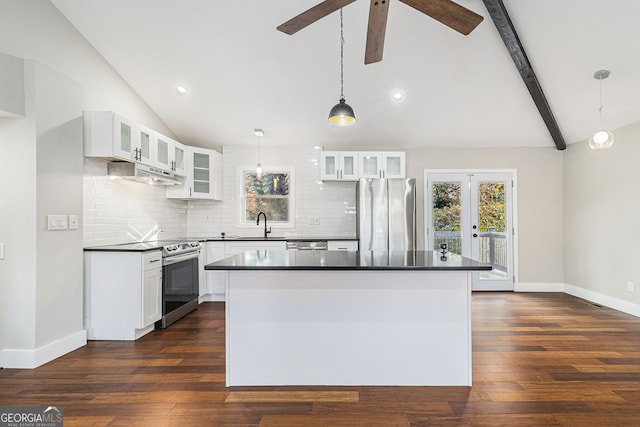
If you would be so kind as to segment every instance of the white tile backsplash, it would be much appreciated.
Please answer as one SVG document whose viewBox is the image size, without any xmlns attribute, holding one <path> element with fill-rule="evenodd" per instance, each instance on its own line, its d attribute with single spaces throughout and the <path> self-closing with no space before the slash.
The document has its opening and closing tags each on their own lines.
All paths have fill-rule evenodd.
<svg viewBox="0 0 640 427">
<path fill-rule="evenodd" d="M 355 182 L 320 182 L 320 149 L 312 147 L 266 147 L 262 146 L 260 152 L 260 160 L 265 170 L 277 168 L 294 168 L 295 216 L 295 224 L 293 228 L 272 228 L 272 236 L 345 237 L 355 237 Z M 253 170 L 258 162 L 258 147 L 225 147 L 223 154 L 223 202 L 191 201 L 188 208 L 189 226 L 188 232 L 192 236 L 218 236 L 222 231 L 229 235 L 262 236 L 262 226 L 248 227 L 240 227 L 238 223 L 239 212 L 238 199 L 241 190 L 239 182 L 240 171 L 246 168 Z M 320 223 L 316 225 L 309 225 L 309 217 L 318 217 Z"/>
<path fill-rule="evenodd" d="M 157 239 L 168 239 L 190 237 L 212 237 L 224 232 L 228 235 L 262 236 L 262 226 L 250 227 L 239 227 L 238 220 L 239 171 L 245 168 L 254 169 L 258 161 L 257 147 L 225 147 L 223 154 L 223 201 L 207 201 L 201 200 L 185 201 L 166 198 L 164 187 L 117 179 L 107 177 L 107 164 L 106 160 L 85 158 L 83 232 L 85 246 L 91 246 Z M 355 237 L 355 182 L 320 182 L 320 149 L 312 147 L 263 147 L 260 151 L 260 160 L 265 170 L 281 167 L 294 168 L 295 216 L 294 228 L 273 228 L 272 236 L 343 237 L 350 238 Z M 309 217 L 317 217 L 320 223 L 316 225 L 309 224 Z"/>
<path fill-rule="evenodd" d="M 147 185 L 142 183 L 118 179 L 113 179 L 107 176 L 107 162 L 99 159 L 85 158 L 83 186 L 83 234 L 84 246 L 91 246 L 160 239 L 183 238 L 187 233 L 187 201 L 166 199 L 164 187 Z"/>
</svg>

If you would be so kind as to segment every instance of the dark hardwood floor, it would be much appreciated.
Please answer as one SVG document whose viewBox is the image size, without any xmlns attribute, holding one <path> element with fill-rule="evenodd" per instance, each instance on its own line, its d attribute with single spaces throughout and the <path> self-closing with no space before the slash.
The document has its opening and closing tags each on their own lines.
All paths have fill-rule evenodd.
<svg viewBox="0 0 640 427">
<path fill-rule="evenodd" d="M 0 369 L 0 405 L 63 405 L 65 426 L 197 426 L 418 426 L 467 425 L 490 426 L 640 426 L 640 319 L 609 309 L 596 306 L 564 294 L 494 293 L 475 293 L 473 299 L 473 387 L 291 387 L 225 388 L 224 335 L 224 306 L 220 303 L 205 303 L 195 312 L 165 330 L 154 332 L 135 342 L 90 342 L 87 346 L 34 370 Z"/>
</svg>

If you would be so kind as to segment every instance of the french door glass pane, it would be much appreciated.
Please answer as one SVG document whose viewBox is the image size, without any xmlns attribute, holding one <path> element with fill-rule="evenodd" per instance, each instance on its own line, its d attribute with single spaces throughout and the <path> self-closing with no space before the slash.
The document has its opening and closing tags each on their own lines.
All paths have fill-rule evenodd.
<svg viewBox="0 0 640 427">
<path fill-rule="evenodd" d="M 439 250 L 441 244 L 446 243 L 449 252 L 457 254 L 462 254 L 461 215 L 461 186 L 460 182 L 436 182 L 432 184 L 433 203 L 433 247 L 434 251 Z"/>
<path fill-rule="evenodd" d="M 490 280 L 495 279 L 506 278 L 508 270 L 507 233 L 507 212 L 505 192 L 506 186 L 504 182 L 480 182 L 478 185 L 478 209 L 479 247 L 479 257 L 481 262 L 489 263 L 493 265 L 493 271 L 480 272 L 480 279 Z"/>
</svg>

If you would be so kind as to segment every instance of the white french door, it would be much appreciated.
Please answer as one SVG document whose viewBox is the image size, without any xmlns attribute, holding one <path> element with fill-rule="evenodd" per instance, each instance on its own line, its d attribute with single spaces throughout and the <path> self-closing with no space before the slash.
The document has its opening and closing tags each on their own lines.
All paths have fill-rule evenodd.
<svg viewBox="0 0 640 427">
<path fill-rule="evenodd" d="M 447 244 L 447 251 L 493 265 L 492 271 L 473 272 L 472 290 L 514 290 L 514 266 L 513 246 L 514 237 L 513 214 L 513 193 L 514 171 L 425 171 L 425 239 L 427 250 L 440 250 L 441 244 Z"/>
</svg>

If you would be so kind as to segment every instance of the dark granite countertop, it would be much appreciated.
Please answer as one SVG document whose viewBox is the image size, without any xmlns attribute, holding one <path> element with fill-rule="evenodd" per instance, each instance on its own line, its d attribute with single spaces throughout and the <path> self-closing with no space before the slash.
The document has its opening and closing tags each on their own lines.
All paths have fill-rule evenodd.
<svg viewBox="0 0 640 427">
<path fill-rule="evenodd" d="M 225 237 L 224 239 L 220 237 L 192 237 L 181 239 L 171 239 L 154 241 L 134 242 L 119 244 L 85 247 L 84 251 L 116 251 L 133 252 L 137 251 L 141 252 L 161 249 L 164 246 L 173 243 L 196 241 L 204 242 L 209 241 L 231 242 L 236 241 L 317 241 L 321 240 L 326 241 L 343 241 L 358 240 L 357 238 L 351 237 L 294 237 L 290 236 L 284 237 L 270 237 L 266 239 L 263 237 Z"/>
<path fill-rule="evenodd" d="M 270 236 L 266 239 L 263 237 L 247 237 L 227 236 L 224 238 L 218 237 L 196 238 L 191 240 L 208 241 L 356 241 L 359 239 L 355 237 L 322 237 L 288 236 L 274 237 Z"/>
<path fill-rule="evenodd" d="M 361 251 L 356 252 L 336 251 L 285 251 L 255 250 L 241 253 L 204 266 L 206 270 L 427 270 L 450 271 L 467 271 L 492 270 L 491 265 L 482 263 L 453 254 L 448 254 L 445 260 L 440 253 L 428 251 L 394 252 L 383 252 Z"/>
<path fill-rule="evenodd" d="M 173 243 L 182 242 L 179 240 L 163 240 L 161 241 L 156 241 L 136 242 L 120 244 L 86 247 L 83 249 L 86 251 L 111 251 L 134 252 L 142 252 L 162 249 L 163 246 Z"/>
</svg>

